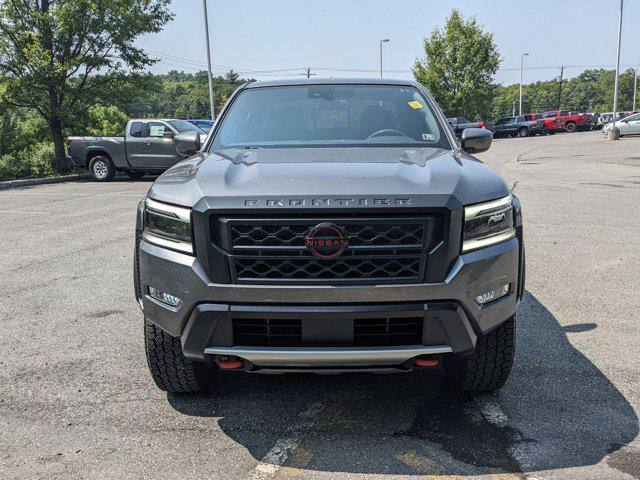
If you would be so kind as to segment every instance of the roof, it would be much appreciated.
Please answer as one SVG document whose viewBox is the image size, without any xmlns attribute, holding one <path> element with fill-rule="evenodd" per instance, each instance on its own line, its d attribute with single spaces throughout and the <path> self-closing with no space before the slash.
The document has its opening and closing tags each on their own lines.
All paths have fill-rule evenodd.
<svg viewBox="0 0 640 480">
<path fill-rule="evenodd" d="M 330 85 L 341 85 L 345 84 L 350 85 L 388 85 L 417 86 L 416 82 L 410 80 L 392 79 L 364 78 L 303 78 L 299 79 L 288 79 L 261 81 L 253 82 L 246 84 L 245 88 L 253 88 L 279 86 Z"/>
</svg>

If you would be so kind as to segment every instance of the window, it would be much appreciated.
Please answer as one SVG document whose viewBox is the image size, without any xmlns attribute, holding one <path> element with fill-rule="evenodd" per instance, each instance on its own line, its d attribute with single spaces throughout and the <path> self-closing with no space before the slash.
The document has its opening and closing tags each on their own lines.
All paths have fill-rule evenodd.
<svg viewBox="0 0 640 480">
<path fill-rule="evenodd" d="M 459 117 L 458 119 L 458 123 L 462 124 L 466 124 L 469 123 L 468 119 L 467 119 L 464 117 Z"/>
<path fill-rule="evenodd" d="M 213 141 L 212 148 L 218 150 L 228 148 L 257 147 L 281 148 L 290 147 L 398 146 L 451 148 L 443 129 L 426 100 L 417 89 L 411 86 L 335 84 L 331 85 L 257 87 L 244 90 L 233 101 L 224 117 Z"/>
<path fill-rule="evenodd" d="M 130 126 L 129 135 L 132 137 L 142 137 L 142 122 L 132 122 Z"/>
<path fill-rule="evenodd" d="M 496 123 L 496 125 L 504 125 L 512 123 L 516 122 L 515 121 L 515 117 L 506 117 L 499 119 Z"/>
<path fill-rule="evenodd" d="M 170 131 L 166 125 L 162 123 L 158 122 L 148 122 L 148 137 L 164 137 L 166 131 Z"/>
<path fill-rule="evenodd" d="M 557 116 L 557 111 L 552 111 L 554 112 L 548 112 L 543 114 L 543 118 L 556 118 Z"/>
<path fill-rule="evenodd" d="M 204 132 L 199 127 L 188 121 L 182 120 L 170 120 L 166 123 L 168 123 L 180 133 L 190 131 L 194 131 L 200 133 Z"/>
<path fill-rule="evenodd" d="M 568 111 L 561 111 L 560 114 L 562 116 L 569 116 L 570 114 L 570 112 Z"/>
<path fill-rule="evenodd" d="M 522 117 L 517 117 L 517 122 L 523 122 L 526 120 Z"/>
</svg>

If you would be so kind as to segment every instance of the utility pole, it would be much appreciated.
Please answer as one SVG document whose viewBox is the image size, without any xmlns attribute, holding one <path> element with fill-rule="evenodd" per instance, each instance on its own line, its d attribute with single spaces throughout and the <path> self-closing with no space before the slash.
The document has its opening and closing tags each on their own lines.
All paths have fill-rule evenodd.
<svg viewBox="0 0 640 480">
<path fill-rule="evenodd" d="M 512 109 L 512 116 L 515 116 L 516 106 L 516 102 L 517 101 L 513 100 Z"/>
<path fill-rule="evenodd" d="M 389 41 L 388 37 L 387 39 L 381 39 L 379 43 L 380 66 L 380 78 L 383 78 L 383 43 L 385 43 L 389 42 Z"/>
<path fill-rule="evenodd" d="M 618 96 L 619 74 L 620 56 L 621 36 L 623 13 L 623 0 L 620 0 L 620 5 L 618 29 L 617 40 L 617 52 L 616 67 L 614 87 L 613 114 L 612 126 L 609 130 L 607 136 L 608 140 L 619 140 L 620 132 L 616 125 Z"/>
<path fill-rule="evenodd" d="M 529 53 L 522 53 L 521 55 L 520 74 L 520 78 L 519 99 L 519 115 L 522 115 L 522 110 L 523 88 L 523 67 L 524 57 L 529 55 Z"/>
<path fill-rule="evenodd" d="M 640 59 L 636 61 L 636 64 L 634 72 L 634 82 L 633 101 L 633 105 L 632 110 L 636 112 L 636 97 L 637 87 L 638 71 L 640 64 Z"/>
<path fill-rule="evenodd" d="M 215 109 L 213 89 L 213 78 L 211 60 L 210 42 L 209 35 L 208 19 L 207 6 L 207 0 L 203 0 L 205 30 L 206 48 L 207 52 L 208 74 L 209 92 L 210 108 L 211 120 L 214 121 L 215 119 Z"/>
<path fill-rule="evenodd" d="M 561 100 L 562 88 L 563 76 L 564 66 L 561 66 L 560 68 L 559 83 L 558 92 L 557 109 L 560 110 L 561 108 Z"/>
</svg>

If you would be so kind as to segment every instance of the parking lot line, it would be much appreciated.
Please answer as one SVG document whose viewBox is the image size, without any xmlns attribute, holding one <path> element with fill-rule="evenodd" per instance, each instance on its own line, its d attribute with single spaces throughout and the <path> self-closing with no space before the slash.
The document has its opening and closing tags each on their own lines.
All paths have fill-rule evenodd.
<svg viewBox="0 0 640 480">
<path fill-rule="evenodd" d="M 287 460 L 292 452 L 297 446 L 297 440 L 303 431 L 313 426 L 316 420 L 324 408 L 323 403 L 314 403 L 310 405 L 298 415 L 301 421 L 291 426 L 287 431 L 286 435 L 276 441 L 269 451 L 265 454 L 261 460 L 255 467 L 251 478 L 254 480 L 262 480 L 276 475 L 282 466 Z"/>
</svg>

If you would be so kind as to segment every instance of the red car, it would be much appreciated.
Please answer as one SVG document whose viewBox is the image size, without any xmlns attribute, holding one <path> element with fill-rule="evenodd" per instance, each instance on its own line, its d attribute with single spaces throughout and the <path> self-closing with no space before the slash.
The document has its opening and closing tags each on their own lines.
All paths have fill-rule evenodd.
<svg viewBox="0 0 640 480">
<path fill-rule="evenodd" d="M 590 130 L 593 126 L 593 119 L 591 115 L 587 114 L 580 114 L 574 111 L 562 110 L 551 110 L 543 113 L 543 120 L 549 119 L 553 119 L 556 129 L 562 130 L 571 133 L 578 131 Z"/>
<path fill-rule="evenodd" d="M 525 120 L 530 121 L 537 121 L 539 125 L 542 121 L 543 125 L 541 127 L 541 135 L 551 134 L 555 134 L 558 129 L 554 118 L 544 118 L 544 115 L 541 113 L 532 113 L 524 115 Z"/>
</svg>

